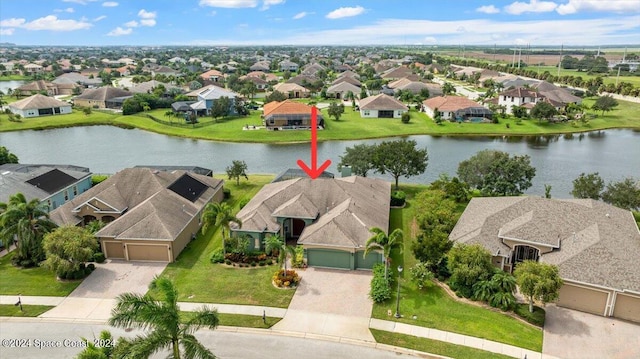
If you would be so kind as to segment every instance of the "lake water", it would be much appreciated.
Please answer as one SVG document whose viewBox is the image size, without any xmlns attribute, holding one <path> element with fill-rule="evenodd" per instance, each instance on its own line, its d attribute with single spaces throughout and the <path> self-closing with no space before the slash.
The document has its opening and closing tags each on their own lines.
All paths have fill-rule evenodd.
<svg viewBox="0 0 640 359">
<path fill-rule="evenodd" d="M 247 144 L 219 142 L 172 137 L 135 129 L 129 130 L 108 126 L 91 126 L 38 131 L 27 131 L 0 133 L 0 145 L 4 146 L 17 155 L 22 163 L 46 163 L 71 164 L 89 167 L 93 173 L 113 173 L 123 168 L 139 165 L 196 165 L 212 169 L 216 173 L 222 173 L 232 160 L 245 160 L 251 173 L 278 173 L 288 168 L 297 168 L 296 159 L 309 160 L 309 144 Z M 529 194 L 544 195 L 544 184 L 552 185 L 552 196 L 560 198 L 570 197 L 572 182 L 580 173 L 599 172 L 605 181 L 619 180 L 626 176 L 640 177 L 640 132 L 629 130 L 608 130 L 581 134 L 521 137 L 485 137 L 408 136 L 429 150 L 428 170 L 422 175 L 409 178 L 401 178 L 401 182 L 426 183 L 433 181 L 441 173 L 455 174 L 459 162 L 468 158 L 483 149 L 493 149 L 519 155 L 529 155 L 533 166 L 537 169 Z M 384 140 L 366 140 L 362 141 L 337 141 L 318 143 L 319 163 L 327 159 L 333 160 L 328 170 L 337 174 L 337 164 L 346 147 L 361 143 L 378 143 Z"/>
<path fill-rule="evenodd" d="M 13 80 L 9 81 L 0 81 L 0 91 L 2 91 L 2 93 L 7 94 L 7 89 L 12 89 L 12 90 L 22 85 L 27 82 L 26 81 L 16 80 Z"/>
</svg>

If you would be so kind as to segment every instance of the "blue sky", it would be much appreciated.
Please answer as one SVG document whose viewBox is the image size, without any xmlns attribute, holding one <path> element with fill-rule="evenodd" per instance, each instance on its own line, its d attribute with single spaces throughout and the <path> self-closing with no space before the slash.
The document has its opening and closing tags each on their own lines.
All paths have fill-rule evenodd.
<svg viewBox="0 0 640 359">
<path fill-rule="evenodd" d="M 363 0 L 357 1 L 341 0 L 115 0 L 0 0 L 0 42 L 11 42 L 21 45 L 245 45 L 320 45 L 421 44 L 516 45 L 529 43 L 533 45 L 599 45 L 640 43 L 640 0 Z"/>
</svg>

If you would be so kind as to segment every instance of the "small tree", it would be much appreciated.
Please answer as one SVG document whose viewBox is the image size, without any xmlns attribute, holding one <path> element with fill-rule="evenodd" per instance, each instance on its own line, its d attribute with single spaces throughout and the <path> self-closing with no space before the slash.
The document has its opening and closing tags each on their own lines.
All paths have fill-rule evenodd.
<svg viewBox="0 0 640 359">
<path fill-rule="evenodd" d="M 454 290 L 461 295 L 468 298 L 472 297 L 473 293 L 473 285 L 477 282 L 487 280 L 492 276 L 494 269 L 491 260 L 491 254 L 483 247 L 477 244 L 473 245 L 457 244 L 449 251 L 447 264 L 451 275 L 449 283 Z"/>
<path fill-rule="evenodd" d="M 592 110 L 597 111 L 602 111 L 602 116 L 606 112 L 611 111 L 620 104 L 612 97 L 613 96 L 607 95 L 605 96 L 600 96 L 592 106 Z"/>
<path fill-rule="evenodd" d="M 353 174 L 358 176 L 367 177 L 368 172 L 374 169 L 373 160 L 373 156 L 376 147 L 375 145 L 359 144 L 352 147 L 346 147 L 344 156 L 340 156 L 340 161 L 338 164 L 338 170 L 341 171 L 343 166 L 350 166 Z"/>
<path fill-rule="evenodd" d="M 230 98 L 225 96 L 222 96 L 213 102 L 211 110 L 211 116 L 215 119 L 222 117 L 228 116 L 230 111 L 232 102 Z"/>
<path fill-rule="evenodd" d="M 409 112 L 404 112 L 401 117 L 401 122 L 407 124 L 410 122 L 411 117 Z"/>
<path fill-rule="evenodd" d="M 447 95 L 453 94 L 456 93 L 456 89 L 455 86 L 448 82 L 445 82 L 442 87 L 443 94 L 446 96 Z"/>
<path fill-rule="evenodd" d="M 19 160 L 17 156 L 9 151 L 6 147 L 2 146 L 0 146 L 0 165 L 2 165 L 8 163 L 18 163 Z"/>
<path fill-rule="evenodd" d="M 535 104 L 531 111 L 531 116 L 538 119 L 540 121 L 544 119 L 548 120 L 558 113 L 556 108 L 554 106 L 547 102 L 542 101 Z"/>
<path fill-rule="evenodd" d="M 266 104 L 270 102 L 277 101 L 279 102 L 284 101 L 287 99 L 287 96 L 283 93 L 276 90 L 277 91 L 274 91 L 265 97 L 265 99 L 264 103 Z"/>
<path fill-rule="evenodd" d="M 554 300 L 558 297 L 563 282 L 559 275 L 558 266 L 532 261 L 523 261 L 522 263 L 518 263 L 514 272 L 520 292 L 529 298 L 529 311 L 533 313 L 533 301 L 536 299 L 544 303 Z"/>
<path fill-rule="evenodd" d="M 535 175 L 536 169 L 530 165 L 530 158 L 528 155 L 511 157 L 508 153 L 500 151 L 490 150 L 484 150 L 477 153 L 467 160 L 460 162 L 458 168 L 457 173 L 460 179 L 470 185 L 471 187 L 479 189 L 484 195 L 497 196 L 506 196 L 521 195 L 526 190 L 532 186 L 532 179 Z"/>
<path fill-rule="evenodd" d="M 443 121 L 442 114 L 437 107 L 436 109 L 435 107 L 434 112 L 434 117 L 433 119 L 436 124 L 440 125 Z"/>
<path fill-rule="evenodd" d="M 248 180 L 248 176 L 247 176 L 246 172 L 248 168 L 245 161 L 237 160 L 233 160 L 231 165 L 226 168 L 226 172 L 228 176 L 229 180 L 235 179 L 238 186 L 239 184 L 240 177 L 245 177 L 246 180 Z"/>
<path fill-rule="evenodd" d="M 377 173 L 383 174 L 388 173 L 394 177 L 395 181 L 395 188 L 399 190 L 399 177 L 403 176 L 408 177 L 417 175 L 425 172 L 427 166 L 428 158 L 427 148 L 418 150 L 416 140 L 409 140 L 403 139 L 394 141 L 384 141 L 377 146 L 373 156 L 373 163 Z"/>
<path fill-rule="evenodd" d="M 344 113 L 345 109 L 343 104 L 338 105 L 334 102 L 332 102 L 329 107 L 327 111 L 329 116 L 334 118 L 337 121 L 339 121 L 342 114 Z"/>
<path fill-rule="evenodd" d="M 80 269 L 81 265 L 93 258 L 94 253 L 98 248 L 98 243 L 95 237 L 88 231 L 82 227 L 72 226 L 64 226 L 58 228 L 44 236 L 43 245 L 46 256 L 44 263 L 45 267 L 55 272 L 61 277 L 66 273 L 76 272 Z"/>
<path fill-rule="evenodd" d="M 410 270 L 411 278 L 420 290 L 421 290 L 425 287 L 427 283 L 433 279 L 433 273 L 429 269 L 427 263 L 420 262 L 411 267 Z"/>
<path fill-rule="evenodd" d="M 581 172 L 580 176 L 573 180 L 573 188 L 571 194 L 576 198 L 590 198 L 596 200 L 600 199 L 601 193 L 604 188 L 604 180 L 600 177 L 598 172 L 588 174 L 582 173 Z"/>
<path fill-rule="evenodd" d="M 607 184 L 606 188 L 602 194 L 602 200 L 605 202 L 624 209 L 639 211 L 640 209 L 640 183 L 632 178 L 628 177 L 618 182 L 612 182 Z"/>
<path fill-rule="evenodd" d="M 372 251 L 376 249 L 380 249 L 382 250 L 385 262 L 385 279 L 388 279 L 388 268 L 390 260 L 391 250 L 397 247 L 402 253 L 403 233 L 401 229 L 397 228 L 388 235 L 381 229 L 377 227 L 369 229 L 374 235 L 368 239 L 365 245 L 365 250 L 363 256 L 365 257 Z"/>
<path fill-rule="evenodd" d="M 92 112 L 92 111 L 91 107 L 84 107 L 82 110 L 84 114 L 84 115 L 89 116 Z"/>
</svg>

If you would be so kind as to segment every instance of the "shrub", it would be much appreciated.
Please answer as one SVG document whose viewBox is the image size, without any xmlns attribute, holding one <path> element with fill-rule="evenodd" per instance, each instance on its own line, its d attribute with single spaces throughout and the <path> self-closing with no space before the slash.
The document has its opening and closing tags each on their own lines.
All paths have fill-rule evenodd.
<svg viewBox="0 0 640 359">
<path fill-rule="evenodd" d="M 104 263 L 105 261 L 105 256 L 104 254 L 100 252 L 96 252 L 94 255 L 94 261 L 98 263 Z"/>
<path fill-rule="evenodd" d="M 529 312 L 528 304 L 520 303 L 516 305 L 514 312 L 520 317 L 528 322 L 537 326 L 543 327 L 545 322 L 545 309 L 535 306 L 533 313 Z"/>
<path fill-rule="evenodd" d="M 97 268 L 96 267 L 94 263 L 89 263 L 87 266 L 87 268 L 91 270 L 92 271 L 93 271 Z"/>
<path fill-rule="evenodd" d="M 224 255 L 222 249 L 218 249 L 214 251 L 213 251 L 210 256 L 210 262 L 213 263 L 222 263 L 224 260 Z"/>
<path fill-rule="evenodd" d="M 304 264 L 304 250 L 302 246 L 297 246 L 295 249 L 295 256 L 292 260 L 292 266 L 295 268 L 303 268 Z"/>
<path fill-rule="evenodd" d="M 225 199 L 229 199 L 231 196 L 231 190 L 227 188 L 223 188 L 223 198 Z"/>
<path fill-rule="evenodd" d="M 409 112 L 404 112 L 401 117 L 401 122 L 406 124 L 410 122 L 410 116 Z"/>
<path fill-rule="evenodd" d="M 106 175 L 92 175 L 91 179 L 92 183 L 92 186 L 94 186 L 102 182 L 108 178 L 108 176 Z"/>
<path fill-rule="evenodd" d="M 391 195 L 391 206 L 398 207 L 400 207 L 404 205 L 406 200 L 406 193 L 402 191 L 393 191 Z"/>
<path fill-rule="evenodd" d="M 91 269 L 87 267 L 88 268 L 86 268 L 82 271 L 84 275 L 84 277 L 89 276 L 92 272 L 92 270 Z"/>
<path fill-rule="evenodd" d="M 261 267 L 266 265 L 266 262 L 263 260 L 259 262 L 259 266 L 261 266 Z"/>
<path fill-rule="evenodd" d="M 239 208 L 241 209 L 245 207 L 246 205 L 250 200 L 249 198 L 242 198 L 239 202 Z"/>
<path fill-rule="evenodd" d="M 425 287 L 426 283 L 430 281 L 433 277 L 433 273 L 429 270 L 429 266 L 425 263 L 420 262 L 409 269 L 412 279 L 419 289 L 423 289 Z"/>
<path fill-rule="evenodd" d="M 285 272 L 283 268 L 275 272 L 272 278 L 276 286 L 281 287 L 296 287 L 300 280 L 300 278 L 296 272 L 296 271 L 292 270 L 288 270 Z"/>
<path fill-rule="evenodd" d="M 389 284 L 384 277 L 375 276 L 371 281 L 371 287 L 369 295 L 373 301 L 377 303 L 381 303 L 391 298 L 391 289 Z"/>
<path fill-rule="evenodd" d="M 251 267 L 256 267 L 257 266 L 256 262 L 251 262 L 250 266 L 251 264 Z"/>
<path fill-rule="evenodd" d="M 225 264 L 230 265 L 231 265 L 232 262 L 228 259 L 227 258 L 224 262 Z"/>
</svg>

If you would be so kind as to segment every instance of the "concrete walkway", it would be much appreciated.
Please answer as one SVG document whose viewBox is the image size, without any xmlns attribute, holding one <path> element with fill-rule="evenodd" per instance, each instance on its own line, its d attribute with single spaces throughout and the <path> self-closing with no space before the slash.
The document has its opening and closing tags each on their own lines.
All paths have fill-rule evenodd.
<svg viewBox="0 0 640 359">
<path fill-rule="evenodd" d="M 505 355 L 516 358 L 539 359 L 555 359 L 555 357 L 549 356 L 545 356 L 541 353 L 510 345 L 470 336 L 423 327 L 396 322 L 371 318 L 369 328 L 376 329 L 396 333 L 431 339 L 469 347 Z"/>
</svg>

